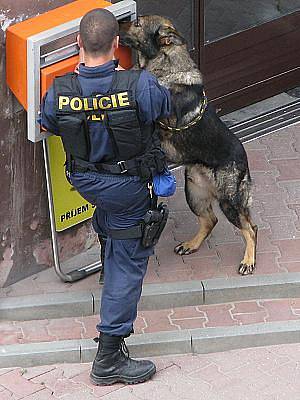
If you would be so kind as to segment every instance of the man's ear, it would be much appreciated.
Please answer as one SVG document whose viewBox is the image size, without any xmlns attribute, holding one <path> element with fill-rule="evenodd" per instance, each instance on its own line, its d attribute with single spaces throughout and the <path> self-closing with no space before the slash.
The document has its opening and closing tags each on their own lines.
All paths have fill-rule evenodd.
<svg viewBox="0 0 300 400">
<path fill-rule="evenodd" d="M 183 37 L 178 33 L 176 29 L 170 26 L 164 25 L 162 25 L 158 30 L 156 36 L 157 34 L 157 43 L 161 46 L 167 46 L 173 44 L 177 45 L 181 45 L 185 43 L 185 41 Z"/>
<path fill-rule="evenodd" d="M 83 46 L 82 40 L 80 36 L 80 34 L 78 34 L 77 37 L 77 43 L 80 48 L 84 47 Z"/>
</svg>

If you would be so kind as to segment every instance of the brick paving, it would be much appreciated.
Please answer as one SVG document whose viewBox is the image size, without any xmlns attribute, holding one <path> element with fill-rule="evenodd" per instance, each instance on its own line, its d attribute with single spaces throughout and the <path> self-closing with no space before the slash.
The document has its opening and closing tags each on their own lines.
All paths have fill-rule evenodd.
<svg viewBox="0 0 300 400">
<path fill-rule="evenodd" d="M 139 311 L 135 326 L 135 333 L 139 334 L 166 331 L 175 331 L 185 329 L 220 327 L 254 324 L 263 324 L 276 321 L 300 320 L 300 299 L 277 299 L 275 300 L 257 300 L 211 305 L 202 305 L 152 311 Z M 82 339 L 92 338 L 98 335 L 95 327 L 98 322 L 98 315 L 93 316 L 62 318 L 58 319 L 25 321 L 0 321 L 0 345 L 5 345 L 25 343 L 50 342 L 59 340 Z"/>
<path fill-rule="evenodd" d="M 281 130 L 273 134 L 246 144 L 245 147 L 248 154 L 251 173 L 253 180 L 253 205 L 252 209 L 253 219 L 259 227 L 256 275 L 296 272 L 300 272 L 300 128 L 298 124 Z M 220 221 L 211 235 L 196 253 L 186 256 L 178 256 L 172 250 L 178 242 L 186 240 L 196 233 L 198 228 L 196 219 L 189 210 L 185 200 L 184 189 L 183 168 L 176 171 L 178 185 L 177 194 L 167 200 L 170 207 L 170 217 L 166 228 L 156 249 L 155 256 L 150 259 L 148 272 L 144 283 L 158 283 L 206 279 L 237 276 L 237 267 L 244 253 L 244 242 L 238 230 L 229 224 L 218 208 L 216 212 Z M 38 293 L 89 290 L 98 288 L 98 277 L 94 275 L 73 284 L 63 284 L 51 268 L 7 288 L 0 289 L 0 296 L 14 296 Z"/>
<path fill-rule="evenodd" d="M 100 398 L 104 400 L 226 400 L 300 400 L 300 344 L 288 344 L 256 348 L 252 348 L 202 355 L 191 355 L 157 357 L 153 358 L 157 366 L 157 373 L 152 380 L 142 384 L 131 386 L 127 386 L 120 384 L 102 387 L 92 385 L 89 379 L 90 364 L 65 364 L 35 367 L 24 369 L 17 368 L 11 369 L 0 369 L 0 400 L 53 400 L 57 399 L 68 400 L 95 400 Z"/>
</svg>

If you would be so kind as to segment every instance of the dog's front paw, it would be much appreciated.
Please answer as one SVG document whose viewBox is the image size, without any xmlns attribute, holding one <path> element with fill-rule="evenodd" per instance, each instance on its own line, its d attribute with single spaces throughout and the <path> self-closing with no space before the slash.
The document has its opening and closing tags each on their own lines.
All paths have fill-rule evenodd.
<svg viewBox="0 0 300 400">
<path fill-rule="evenodd" d="M 240 265 L 238 270 L 239 274 L 244 275 L 246 275 L 253 274 L 255 269 L 255 264 L 251 264 L 249 265 L 242 262 Z"/>
<path fill-rule="evenodd" d="M 174 252 L 179 255 L 187 255 L 192 253 L 196 251 L 198 249 L 192 249 L 189 244 L 188 242 L 186 242 L 181 243 L 174 248 Z"/>
</svg>

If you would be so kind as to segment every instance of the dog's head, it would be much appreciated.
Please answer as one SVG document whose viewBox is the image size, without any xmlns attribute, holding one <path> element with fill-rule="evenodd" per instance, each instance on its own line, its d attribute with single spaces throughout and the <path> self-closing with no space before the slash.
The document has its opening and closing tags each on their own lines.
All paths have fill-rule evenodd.
<svg viewBox="0 0 300 400">
<path fill-rule="evenodd" d="M 162 48 L 168 46 L 176 46 L 185 44 L 185 41 L 175 28 L 170 20 L 157 15 L 151 15 L 147 16 L 141 16 L 134 22 L 120 22 L 120 38 L 121 44 L 131 47 L 141 52 L 147 59 L 151 59 L 157 56 L 157 55 Z"/>
</svg>

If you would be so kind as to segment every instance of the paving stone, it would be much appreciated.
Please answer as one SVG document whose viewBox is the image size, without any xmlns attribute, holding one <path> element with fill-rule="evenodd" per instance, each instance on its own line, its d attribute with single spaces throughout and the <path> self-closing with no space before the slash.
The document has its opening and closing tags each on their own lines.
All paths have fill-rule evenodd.
<svg viewBox="0 0 300 400">
<path fill-rule="evenodd" d="M 269 372 L 270 375 L 275 376 L 280 376 L 281 379 L 295 387 L 299 388 L 300 372 L 299 363 L 294 364 L 296 363 L 292 362 L 287 363 L 281 364 L 277 366 L 270 371 Z"/>
<path fill-rule="evenodd" d="M 12 368 L 1 368 L 0 371 L 0 376 L 6 374 L 12 370 Z"/>
<path fill-rule="evenodd" d="M 209 385 L 212 391 L 218 390 L 224 387 L 224 386 L 231 385 L 233 380 L 221 372 L 220 371 L 218 366 L 214 364 L 211 364 L 206 367 L 189 374 L 190 378 L 199 379 L 200 379 L 205 382 Z"/>
<path fill-rule="evenodd" d="M 274 160 L 270 163 L 275 166 L 279 172 L 279 176 L 276 178 L 277 182 L 284 181 L 296 181 L 300 179 L 300 165 L 299 158 L 295 159 Z"/>
<path fill-rule="evenodd" d="M 250 171 L 269 171 L 275 168 L 268 162 L 268 161 L 266 157 L 266 152 L 265 150 L 261 150 L 255 149 L 257 150 L 250 150 L 250 148 L 247 152 L 248 160 Z"/>
<path fill-rule="evenodd" d="M 184 255 L 183 258 L 184 263 L 188 263 L 192 260 L 204 257 L 204 258 L 209 257 L 214 257 L 218 256 L 216 251 L 215 246 L 211 246 L 210 247 L 208 239 L 201 244 L 201 245 L 199 249 L 195 252 L 188 255 Z M 187 234 L 184 236 L 186 236 L 184 240 L 182 241 L 188 240 L 192 238 L 192 234 Z"/>
<path fill-rule="evenodd" d="M 36 367 L 32 367 L 28 370 L 29 369 L 23 369 L 22 372 L 22 376 L 28 380 L 32 379 L 38 376 L 42 375 L 51 371 L 55 369 L 55 367 L 53 366 L 38 366 Z"/>
<path fill-rule="evenodd" d="M 31 379 L 31 382 L 37 383 L 45 386 L 52 391 L 54 390 L 57 381 L 64 378 L 64 368 L 55 368 L 41 375 L 39 375 Z"/>
<path fill-rule="evenodd" d="M 86 391 L 86 386 L 81 383 L 77 383 L 72 380 L 66 379 L 58 379 L 52 389 L 54 396 L 58 397 L 59 398 L 64 397 L 64 398 L 68 395 L 70 396 L 75 393 L 78 392 L 82 391 Z"/>
<path fill-rule="evenodd" d="M 286 356 L 280 356 L 270 352 L 269 353 L 263 360 L 262 358 L 256 368 L 262 371 L 268 375 L 273 373 L 271 372 L 278 367 L 286 364 L 291 362 L 290 358 Z"/>
<path fill-rule="evenodd" d="M 61 376 L 64 378 L 71 379 L 83 373 L 84 372 L 90 371 L 91 367 L 92 366 L 88 363 L 79 363 L 81 364 L 68 363 L 66 369 L 66 364 L 60 364 L 56 365 L 57 370 L 58 368 L 58 373 L 62 372 Z"/>
<path fill-rule="evenodd" d="M 243 244 L 223 244 L 225 245 L 220 245 L 216 246 L 216 250 L 221 260 L 222 267 L 223 266 L 239 266 L 240 263 L 243 258 L 245 249 L 245 245 Z"/>
<path fill-rule="evenodd" d="M 221 267 L 221 260 L 217 257 L 201 257 L 196 258 L 186 261 L 192 266 L 193 274 L 193 280 L 199 280 L 215 278 L 228 277 L 228 269 Z M 233 271 L 236 272 L 236 270 Z"/>
<path fill-rule="evenodd" d="M 20 369 L 16 369 L 8 373 L 0 376 L 0 384 L 4 387 L 9 391 L 18 396 L 23 397 L 28 396 L 39 391 L 44 389 L 44 385 L 30 381 L 23 377 Z"/>
<path fill-rule="evenodd" d="M 90 367 L 89 370 L 75 376 L 72 380 L 74 383 L 86 386 L 93 395 L 98 398 L 115 391 L 125 386 L 124 384 L 118 384 L 106 386 L 97 386 L 92 383 L 89 376 L 90 372 Z"/>
<path fill-rule="evenodd" d="M 237 302 L 233 303 L 233 307 L 231 311 L 232 314 L 238 314 L 253 313 L 258 312 L 265 311 L 261 305 L 256 301 L 246 301 L 242 302 Z"/>
<path fill-rule="evenodd" d="M 291 361 L 298 362 L 299 360 L 299 351 L 297 345 L 278 344 L 280 345 L 269 346 L 268 348 L 268 352 L 280 357 L 286 357 L 290 359 Z"/>
<path fill-rule="evenodd" d="M 96 326 L 99 322 L 99 316 L 97 312 L 97 315 L 81 318 L 80 317 L 76 318 L 76 322 L 77 322 L 81 324 L 83 329 L 80 333 L 80 334 L 81 335 L 76 337 L 88 338 L 92 338 L 99 335 L 97 331 Z"/>
<path fill-rule="evenodd" d="M 284 189 L 287 194 L 287 203 L 299 203 L 300 201 L 300 182 L 299 180 L 297 181 L 280 181 L 277 186 L 283 189 Z"/>
<path fill-rule="evenodd" d="M 36 320 L 35 322 L 29 321 L 19 322 L 19 326 L 21 327 L 24 337 L 24 343 L 41 342 L 45 342 L 53 340 L 53 337 L 48 333 L 47 326 L 50 322 L 47 320 Z"/>
<path fill-rule="evenodd" d="M 158 270 L 157 273 L 160 280 L 162 282 L 168 283 L 169 282 L 176 282 L 192 280 L 193 278 L 193 271 L 191 267 L 184 267 L 184 263 L 183 265 L 183 269 L 182 270 L 178 270 L 172 271 L 170 274 L 170 271 L 162 270 Z"/>
<path fill-rule="evenodd" d="M 170 322 L 170 317 L 174 311 L 170 310 L 158 310 L 154 313 L 145 311 L 144 312 L 140 312 L 139 314 L 146 322 L 147 326 L 144 330 L 144 333 L 156 332 L 161 331 L 172 331 L 178 329 L 176 326 L 172 326 Z"/>
<path fill-rule="evenodd" d="M 4 390 L 0 392 L 1 400 L 17 400 L 21 399 L 22 396 L 16 394 L 6 389 L 4 389 Z"/>
<path fill-rule="evenodd" d="M 254 140 L 244 144 L 245 149 L 248 154 L 249 149 L 250 150 L 267 150 L 267 145 L 262 143 L 260 138 L 259 140 Z"/>
<path fill-rule="evenodd" d="M 55 400 L 55 398 L 52 391 L 50 390 L 45 388 L 45 389 L 39 391 L 30 395 L 25 397 L 26 400 Z"/>
<path fill-rule="evenodd" d="M 98 399 L 87 389 L 85 388 L 81 390 L 78 390 L 69 394 L 67 394 L 62 397 L 60 397 L 64 400 L 94 400 Z M 99 400 L 99 397 L 98 398 Z"/>
<path fill-rule="evenodd" d="M 5 322 L 0 322 L 0 345 L 7 345 L 17 343 L 21 343 L 23 340 L 23 333 L 20 327 L 17 326 L 11 322 L 7 321 Z"/>
<path fill-rule="evenodd" d="M 50 335 L 55 337 L 58 340 L 69 340 L 74 339 L 81 338 L 84 332 L 84 329 L 81 323 L 74 318 L 61 318 L 59 319 L 49 320 L 49 324 L 47 325 L 47 329 Z"/>
<path fill-rule="evenodd" d="M 276 246 L 272 240 L 272 233 L 270 229 L 259 229 L 257 237 L 257 252 L 271 252 L 280 254 L 280 252 L 278 246 Z"/>
<path fill-rule="evenodd" d="M 254 198 L 258 195 L 264 195 L 265 193 L 269 193 L 276 194 L 283 193 L 283 189 L 278 185 L 276 179 L 277 173 L 273 171 L 269 171 L 271 172 L 255 172 L 251 173 L 252 178 L 253 182 L 253 198 Z"/>
<path fill-rule="evenodd" d="M 276 196 L 272 194 L 266 193 L 267 194 L 257 196 L 256 198 L 260 203 L 263 209 L 262 213 L 264 217 L 269 216 L 273 217 L 274 216 L 286 216 L 291 215 L 293 214 L 289 208 L 286 203 L 286 197 L 288 197 L 284 194 Z"/>
<path fill-rule="evenodd" d="M 133 389 L 135 388 L 129 386 L 119 390 L 113 391 L 113 392 L 106 395 L 102 397 L 103 399 L 104 400 L 138 400 L 138 398 L 137 397 L 133 395 Z"/>
<path fill-rule="evenodd" d="M 281 268 L 278 262 L 278 258 L 279 254 L 278 253 L 268 252 L 259 253 L 261 252 L 257 253 L 256 262 L 257 272 L 261 274 L 275 274 L 279 272 L 286 272 L 285 268 Z"/>
<path fill-rule="evenodd" d="M 203 355 L 193 354 L 189 355 L 181 356 L 174 356 L 174 361 L 175 365 L 179 367 L 181 372 L 184 374 L 188 374 L 190 376 L 193 372 L 201 370 L 212 364 L 212 363 L 213 362 Z"/>
<path fill-rule="evenodd" d="M 268 223 L 264 220 L 263 219 L 263 210 L 262 205 L 257 201 L 259 200 L 254 200 L 253 205 L 252 205 L 250 210 L 251 212 L 251 218 L 254 224 L 257 225 L 259 231 L 265 229 L 270 229 L 270 227 Z"/>
<path fill-rule="evenodd" d="M 151 284 L 160 283 L 161 281 L 156 271 L 154 271 L 149 268 L 148 269 L 144 279 L 144 284 Z"/>
<path fill-rule="evenodd" d="M 174 362 L 174 357 L 173 355 L 168 355 L 170 356 L 158 357 L 151 357 L 151 360 L 155 363 L 157 372 L 158 371 L 161 371 L 171 366 L 176 364 L 175 360 Z M 176 356 L 175 355 L 176 362 L 177 360 L 177 358 L 181 356 Z M 186 357 L 184 356 L 182 356 L 182 357 Z"/>
<path fill-rule="evenodd" d="M 198 307 L 194 306 L 189 306 L 191 307 L 186 307 L 178 308 L 174 309 L 171 315 L 170 314 L 170 318 L 173 322 L 173 320 L 178 320 L 188 318 L 202 318 L 206 319 L 205 314 L 204 312 L 199 310 Z"/>
<path fill-rule="evenodd" d="M 251 314 L 247 314 L 235 315 L 234 313 L 234 319 L 241 325 L 250 325 L 254 324 L 263 323 L 265 322 L 266 314 L 267 313 L 261 312 L 259 313 Z"/>
<path fill-rule="evenodd" d="M 221 305 L 209 306 L 199 306 L 198 308 L 199 310 L 204 312 L 207 318 L 207 320 L 204 325 L 206 327 L 229 326 L 237 325 L 238 323 L 233 317 L 230 311 L 232 310 L 233 306 L 232 304 L 219 304 Z"/>
<path fill-rule="evenodd" d="M 140 334 L 144 333 L 146 328 L 147 328 L 147 323 L 145 319 L 138 313 L 138 315 L 134 323 L 134 330 L 136 334 Z"/>
<path fill-rule="evenodd" d="M 279 263 L 280 268 L 283 270 L 285 270 L 290 273 L 296 272 L 300 272 L 300 262 L 290 262 L 288 263 Z"/>
<path fill-rule="evenodd" d="M 291 240 L 296 238 L 300 236 L 300 232 L 296 229 L 295 222 L 298 219 L 293 215 L 288 215 L 286 216 L 277 216 L 279 217 L 273 216 L 274 217 L 267 216 L 263 216 L 263 220 L 269 224 L 272 231 L 272 241 L 279 240 L 289 239 Z"/>
<path fill-rule="evenodd" d="M 300 316 L 297 316 L 293 314 L 292 309 L 292 301 L 288 299 L 286 300 L 282 299 L 284 300 L 277 301 L 279 300 L 260 300 L 259 303 L 266 310 L 268 314 L 266 318 L 266 322 L 275 321 L 279 321 L 283 318 L 291 320 L 295 320 L 300 319 Z"/>
<path fill-rule="evenodd" d="M 281 255 L 278 260 L 281 263 L 289 262 L 294 261 L 299 261 L 300 257 L 300 239 L 295 239 L 275 240 L 271 241 L 279 248 Z"/>
<path fill-rule="evenodd" d="M 175 365 L 167 369 L 160 373 L 157 377 L 161 383 L 169 387 L 169 395 L 172 399 L 175 394 L 176 398 L 182 399 L 199 400 L 199 396 L 202 396 L 203 394 L 210 393 L 211 389 L 211 385 L 208 383 L 200 379 L 194 380 L 191 374 L 187 375 L 182 373 L 182 370 Z M 139 393 L 137 390 L 137 396 Z"/>
<path fill-rule="evenodd" d="M 179 264 L 181 261 L 183 264 L 183 260 L 182 257 L 174 253 L 173 248 L 168 247 L 167 249 L 162 249 L 164 248 L 158 249 L 156 251 L 156 257 L 159 265 L 166 262 L 167 261 L 169 265 L 174 263 L 175 264 Z"/>
<path fill-rule="evenodd" d="M 185 193 L 183 188 L 179 188 L 177 187 L 176 191 L 176 195 L 169 198 L 168 199 L 168 205 L 171 211 L 172 210 L 176 210 L 176 212 L 181 211 L 186 211 L 188 208 L 185 196 Z"/>
<path fill-rule="evenodd" d="M 299 154 L 297 154 L 293 145 L 295 141 L 294 135 L 293 131 L 288 128 L 284 130 L 284 134 L 280 132 L 270 135 L 265 138 L 260 139 L 262 144 L 267 145 L 267 151 L 265 152 L 269 160 L 286 159 L 293 158 L 291 159 L 299 158 Z"/>
</svg>

